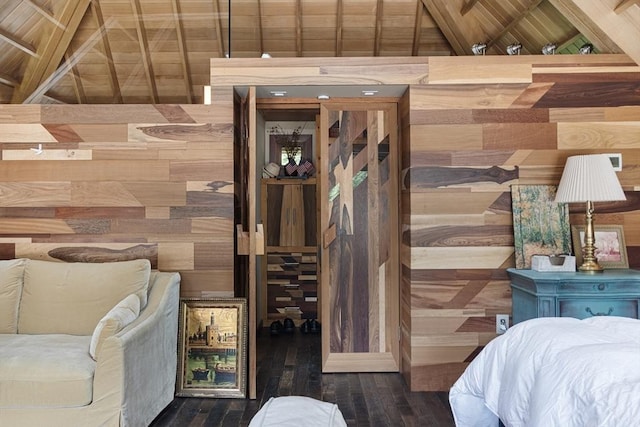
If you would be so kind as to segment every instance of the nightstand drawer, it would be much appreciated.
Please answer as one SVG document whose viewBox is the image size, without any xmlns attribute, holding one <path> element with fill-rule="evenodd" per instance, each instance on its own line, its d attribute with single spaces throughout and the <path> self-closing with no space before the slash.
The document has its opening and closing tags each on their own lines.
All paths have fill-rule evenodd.
<svg viewBox="0 0 640 427">
<path fill-rule="evenodd" d="M 559 315 L 562 317 L 573 317 L 581 319 L 588 318 L 594 316 L 620 316 L 625 317 L 638 318 L 638 300 L 634 299 L 607 299 L 597 298 L 589 299 L 576 298 L 572 299 L 558 299 L 559 309 Z"/>
</svg>

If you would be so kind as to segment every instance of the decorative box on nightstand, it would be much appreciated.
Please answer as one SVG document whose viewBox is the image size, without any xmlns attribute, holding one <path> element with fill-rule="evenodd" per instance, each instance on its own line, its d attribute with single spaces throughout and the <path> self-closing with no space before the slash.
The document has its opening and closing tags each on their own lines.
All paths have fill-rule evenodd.
<svg viewBox="0 0 640 427">
<path fill-rule="evenodd" d="M 604 315 L 638 318 L 640 299 L 640 271 L 628 269 L 612 269 L 599 273 L 569 272 L 541 272 L 530 270 L 509 268 L 507 271 L 511 281 L 513 324 L 539 317 L 574 317 L 579 319 Z"/>
</svg>

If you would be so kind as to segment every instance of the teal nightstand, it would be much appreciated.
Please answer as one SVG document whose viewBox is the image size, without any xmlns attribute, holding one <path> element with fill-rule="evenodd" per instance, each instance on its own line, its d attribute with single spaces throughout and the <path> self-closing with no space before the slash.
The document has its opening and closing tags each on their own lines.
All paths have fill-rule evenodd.
<svg viewBox="0 0 640 427">
<path fill-rule="evenodd" d="M 581 319 L 593 316 L 605 315 L 638 318 L 640 299 L 640 271 L 628 269 L 612 269 L 599 273 L 567 272 L 544 272 L 511 268 L 506 271 L 511 279 L 512 297 L 512 316 L 514 324 L 533 318 L 544 317 L 573 317 Z"/>
</svg>

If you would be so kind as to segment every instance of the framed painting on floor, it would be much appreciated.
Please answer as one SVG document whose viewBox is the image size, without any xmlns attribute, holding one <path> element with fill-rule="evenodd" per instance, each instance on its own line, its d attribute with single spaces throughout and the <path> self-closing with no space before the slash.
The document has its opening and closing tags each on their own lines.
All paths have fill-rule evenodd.
<svg viewBox="0 0 640 427">
<path fill-rule="evenodd" d="M 179 338 L 176 396 L 185 397 L 246 398 L 246 368 L 247 322 L 246 300 L 238 298 L 220 299 L 181 298 L 179 310 Z"/>
</svg>

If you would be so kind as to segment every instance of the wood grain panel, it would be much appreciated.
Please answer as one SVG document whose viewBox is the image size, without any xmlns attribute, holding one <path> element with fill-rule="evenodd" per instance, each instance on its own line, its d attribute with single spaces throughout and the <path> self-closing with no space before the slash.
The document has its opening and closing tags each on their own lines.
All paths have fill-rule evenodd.
<svg viewBox="0 0 640 427">
<path fill-rule="evenodd" d="M 473 61 L 468 61 L 467 66 L 461 66 L 460 61 L 452 61 L 446 58 L 434 57 L 429 60 L 429 69 L 428 84 L 453 84 L 500 83 L 532 83 L 532 68 L 531 64 L 523 63 L 509 63 L 505 61 L 498 63 L 493 60 L 482 58 L 478 58 Z"/>
<path fill-rule="evenodd" d="M 22 150 L 2 150 L 1 157 L 4 160 L 32 160 L 36 161 L 55 160 L 67 160 L 71 161 L 76 160 L 92 160 L 92 150 L 71 150 L 49 149 L 45 146 L 33 146 L 33 149 L 30 148 Z"/>
<path fill-rule="evenodd" d="M 412 192 L 409 209 L 402 211 L 413 215 L 428 214 L 432 215 L 447 214 L 454 212 L 458 215 L 467 215 L 480 214 L 484 213 L 501 192 L 497 188 L 495 193 L 488 192 L 476 193 L 472 193 L 468 191 L 458 191 L 452 190 L 428 192 Z M 461 203 L 461 199 L 464 199 L 465 203 Z"/>
<path fill-rule="evenodd" d="M 535 105 L 536 108 L 548 108 L 553 107 L 558 108 L 595 107 L 602 106 L 613 107 L 617 106 L 640 105 L 640 85 L 637 81 L 633 82 L 614 82 L 603 81 L 594 83 L 555 83 Z M 587 92 L 590 96 L 583 96 Z"/>
<path fill-rule="evenodd" d="M 475 108 L 510 108 L 528 87 L 526 84 L 494 85 L 469 84 L 463 85 L 448 84 L 450 85 L 420 85 L 410 86 L 410 92 L 412 109 L 420 110 L 439 109 L 453 109 L 460 108 L 464 109 Z M 540 108 L 544 108 L 544 105 L 536 105 Z"/>
<path fill-rule="evenodd" d="M 627 121 L 623 122 L 584 122 L 558 123 L 558 149 L 581 149 L 604 150 L 618 150 L 638 147 L 638 142 L 640 139 L 640 121 Z"/>
<path fill-rule="evenodd" d="M 0 230 L 8 240 L 2 243 L 1 257 L 25 256 L 30 258 L 75 261 L 100 261 L 147 257 L 154 268 L 180 272 L 183 277 L 182 292 L 193 297 L 212 294 L 232 296 L 234 235 L 232 216 L 234 207 L 233 178 L 232 118 L 224 116 L 233 109 L 225 98 L 217 105 L 80 105 L 0 106 L 0 149 L 4 153 L 0 165 Z M 38 155 L 31 151 L 42 140 L 44 152 Z"/>
<path fill-rule="evenodd" d="M 409 266 L 413 269 L 464 268 L 501 268 L 506 260 L 513 254 L 513 247 L 441 247 L 439 248 L 412 248 L 410 252 L 410 262 Z"/>
<path fill-rule="evenodd" d="M 22 105 L 0 104 L 0 124 L 14 124 L 21 123 L 25 124 L 30 123 L 41 123 L 41 107 L 38 105 Z"/>
<path fill-rule="evenodd" d="M 556 125 L 551 123 L 502 123 L 498 124 L 490 123 L 483 126 L 483 148 L 490 150 L 513 148 L 511 149 L 554 149 L 557 147 L 556 138 Z"/>
<path fill-rule="evenodd" d="M 11 123 L 2 125 L 3 131 L 0 135 L 0 143 L 32 143 L 37 145 L 39 143 L 53 143 L 57 141 L 48 131 L 45 127 L 40 124 L 14 124 Z"/>
<path fill-rule="evenodd" d="M 476 125 L 459 126 L 453 125 L 416 125 L 411 127 L 410 135 L 412 150 L 419 151 L 440 151 L 444 145 L 453 150 L 467 150 L 482 149 L 482 126 Z"/>
</svg>

